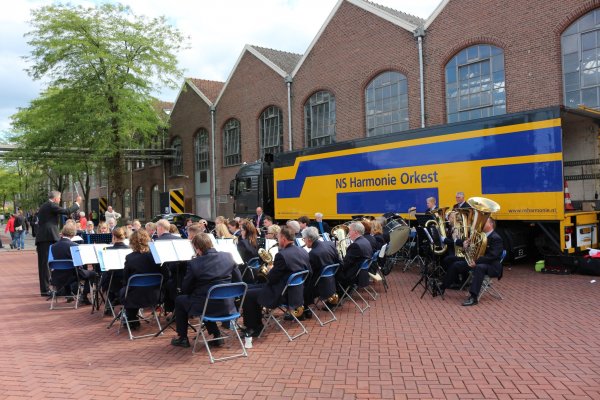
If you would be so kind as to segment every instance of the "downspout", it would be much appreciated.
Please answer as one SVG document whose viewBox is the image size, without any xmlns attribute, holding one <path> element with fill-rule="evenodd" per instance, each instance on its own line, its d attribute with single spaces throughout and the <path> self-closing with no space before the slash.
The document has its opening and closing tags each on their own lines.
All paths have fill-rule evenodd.
<svg viewBox="0 0 600 400">
<path fill-rule="evenodd" d="M 419 65 L 420 96 L 420 104 L 421 124 L 421 128 L 425 128 L 425 110 L 424 77 L 424 71 L 423 48 L 423 39 L 425 32 L 422 26 L 420 26 L 414 31 L 414 35 L 417 39 L 418 43 Z"/>
<path fill-rule="evenodd" d="M 291 151 L 293 150 L 292 133 L 292 116 L 291 93 L 291 85 L 293 81 L 292 76 L 288 75 L 284 78 L 287 86 L 287 91 L 288 113 L 288 150 Z"/>
<path fill-rule="evenodd" d="M 217 205 L 216 198 L 217 194 L 216 185 L 216 173 L 215 166 L 216 168 L 215 151 L 215 115 L 216 109 L 214 105 L 210 105 L 211 123 L 211 183 L 213 192 L 213 196 L 211 196 L 212 201 L 211 208 L 212 219 L 214 220 L 217 214 Z"/>
</svg>

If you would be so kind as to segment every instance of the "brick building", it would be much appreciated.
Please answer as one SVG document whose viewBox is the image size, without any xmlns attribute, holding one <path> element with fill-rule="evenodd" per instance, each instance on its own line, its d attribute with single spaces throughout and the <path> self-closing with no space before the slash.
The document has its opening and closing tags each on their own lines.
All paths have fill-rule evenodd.
<svg viewBox="0 0 600 400">
<path fill-rule="evenodd" d="M 339 0 L 305 53 L 301 55 L 249 45 L 245 47 L 225 83 L 187 78 L 173 107 L 166 145 L 176 149 L 176 160 L 153 166 L 146 164 L 132 171 L 129 193 L 116 194 L 112 201 L 118 209 L 131 208 L 131 216 L 148 219 L 159 211 L 158 193 L 178 188 L 184 191 L 186 210 L 211 218 L 217 215 L 232 216 L 232 201 L 228 195 L 230 182 L 242 163 L 260 159 L 265 152 L 277 152 L 316 146 L 358 138 L 557 105 L 600 107 L 600 0 L 543 0 L 493 2 L 489 0 L 443 0 L 429 18 L 425 20 L 363 0 Z"/>
</svg>

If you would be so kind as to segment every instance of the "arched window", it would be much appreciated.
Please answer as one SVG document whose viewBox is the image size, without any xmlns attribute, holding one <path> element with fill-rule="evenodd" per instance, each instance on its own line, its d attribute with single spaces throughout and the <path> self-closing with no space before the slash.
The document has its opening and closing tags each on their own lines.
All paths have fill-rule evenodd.
<svg viewBox="0 0 600 400">
<path fill-rule="evenodd" d="M 330 92 L 324 91 L 319 91 L 311 96 L 304 106 L 305 114 L 305 134 L 307 147 L 313 147 L 325 145 L 335 142 L 336 107 L 335 102 L 335 97 Z"/>
<path fill-rule="evenodd" d="M 204 170 L 209 169 L 210 165 L 209 156 L 209 142 L 208 133 L 206 129 L 202 128 L 198 132 L 195 138 L 195 170 Z"/>
<path fill-rule="evenodd" d="M 262 113 L 259 120 L 261 157 L 268 153 L 276 154 L 283 151 L 283 120 L 281 108 L 274 106 L 270 106 Z"/>
<path fill-rule="evenodd" d="M 137 190 L 136 197 L 136 218 L 142 220 L 145 218 L 145 206 L 144 191 L 143 187 L 140 186 Z"/>
<path fill-rule="evenodd" d="M 171 176 L 183 175 L 183 162 L 182 147 L 182 143 L 181 138 L 177 137 L 173 139 L 171 146 L 175 151 L 174 158 L 171 162 Z"/>
<path fill-rule="evenodd" d="M 131 194 L 129 189 L 125 189 L 123 193 L 123 217 L 127 219 L 131 218 Z"/>
<path fill-rule="evenodd" d="M 403 131 L 409 129 L 407 78 L 402 74 L 395 71 L 385 71 L 374 78 L 365 89 L 366 117 L 367 136 L 372 136 Z"/>
<path fill-rule="evenodd" d="M 241 150 L 240 141 L 241 137 L 240 122 L 236 119 L 230 119 L 225 123 L 223 130 L 223 147 L 224 167 L 236 165 L 241 163 Z"/>
<path fill-rule="evenodd" d="M 575 108 L 581 105 L 600 110 L 600 9 L 596 9 L 584 15 L 570 25 L 561 36 L 561 43 L 563 74 L 563 89 L 565 106 Z"/>
<path fill-rule="evenodd" d="M 502 49 L 491 45 L 483 44 L 465 48 L 449 61 L 445 68 L 446 78 L 446 90 L 447 118 L 449 123 L 505 114 L 506 110 L 505 80 L 504 67 L 504 57 Z"/>
<path fill-rule="evenodd" d="M 158 185 L 154 185 L 152 188 L 151 199 L 152 215 L 155 216 L 161 214 L 160 199 L 160 193 Z"/>
</svg>

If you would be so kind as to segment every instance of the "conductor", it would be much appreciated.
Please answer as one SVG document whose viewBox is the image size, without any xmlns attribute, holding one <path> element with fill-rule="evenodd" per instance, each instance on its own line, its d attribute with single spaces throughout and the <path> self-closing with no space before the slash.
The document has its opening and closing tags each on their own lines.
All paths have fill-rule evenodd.
<svg viewBox="0 0 600 400">
<path fill-rule="evenodd" d="M 81 197 L 77 196 L 74 204 L 68 208 L 61 208 L 59 204 L 61 200 L 61 193 L 58 191 L 50 191 L 48 195 L 48 201 L 41 205 L 38 214 L 38 230 L 36 236 L 36 246 L 38 258 L 38 270 L 41 296 L 47 296 L 50 291 L 49 285 L 48 255 L 50 246 L 59 240 L 58 219 L 59 215 L 69 215 L 78 210 L 80 206 Z"/>
</svg>

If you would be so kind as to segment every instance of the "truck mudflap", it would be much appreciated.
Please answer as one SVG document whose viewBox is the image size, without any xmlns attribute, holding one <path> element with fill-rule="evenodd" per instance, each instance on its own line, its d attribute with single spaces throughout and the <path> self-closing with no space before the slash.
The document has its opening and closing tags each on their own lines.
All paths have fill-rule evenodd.
<svg viewBox="0 0 600 400">
<path fill-rule="evenodd" d="M 600 212 L 596 211 L 582 211 L 580 212 L 574 212 L 566 213 L 564 218 L 560 224 L 560 237 L 563 254 L 574 254 L 581 253 L 590 248 L 598 248 L 598 215 Z"/>
</svg>

